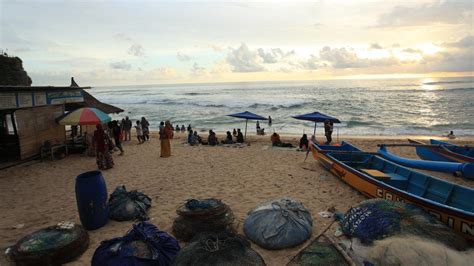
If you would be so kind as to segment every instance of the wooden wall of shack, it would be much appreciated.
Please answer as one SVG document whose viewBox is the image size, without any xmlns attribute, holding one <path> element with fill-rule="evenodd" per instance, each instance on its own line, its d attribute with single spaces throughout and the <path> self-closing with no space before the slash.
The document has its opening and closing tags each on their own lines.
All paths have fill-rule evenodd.
<svg viewBox="0 0 474 266">
<path fill-rule="evenodd" d="M 15 115 L 17 124 L 17 130 L 19 138 L 20 150 L 20 159 L 22 160 L 39 154 L 41 146 L 48 140 L 53 144 L 58 143 L 63 143 L 65 140 L 65 126 L 56 123 L 55 119 L 64 113 L 64 105 L 52 105 L 46 106 L 21 109 L 15 111 Z"/>
</svg>

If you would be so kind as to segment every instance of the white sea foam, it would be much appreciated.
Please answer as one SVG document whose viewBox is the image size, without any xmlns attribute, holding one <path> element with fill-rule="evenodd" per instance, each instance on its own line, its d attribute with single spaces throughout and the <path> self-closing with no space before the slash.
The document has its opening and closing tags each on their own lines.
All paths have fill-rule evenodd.
<svg viewBox="0 0 474 266">
<path fill-rule="evenodd" d="M 89 91 L 100 100 L 123 108 L 127 112 L 114 117 L 118 118 L 128 115 L 134 119 L 142 116 L 149 117 L 152 128 L 156 128 L 161 120 L 169 119 L 179 124 L 191 124 L 204 129 L 226 130 L 244 126 L 245 122 L 225 115 L 244 111 L 250 111 L 266 117 L 270 115 L 273 119 L 272 129 L 263 121 L 262 126 L 267 128 L 267 132 L 274 130 L 285 133 L 313 132 L 314 122 L 295 120 L 290 116 L 317 111 L 337 117 L 344 123 L 336 126 L 341 134 L 373 135 L 422 134 L 441 135 L 453 129 L 457 135 L 474 135 L 474 78 L 456 78 L 433 81 L 428 84 L 416 79 L 394 80 L 348 80 L 301 82 L 287 82 L 207 84 L 144 86 L 131 86 L 95 88 Z M 249 129 L 255 130 L 255 120 L 249 123 Z M 318 132 L 322 132 L 322 128 L 317 128 Z"/>
</svg>

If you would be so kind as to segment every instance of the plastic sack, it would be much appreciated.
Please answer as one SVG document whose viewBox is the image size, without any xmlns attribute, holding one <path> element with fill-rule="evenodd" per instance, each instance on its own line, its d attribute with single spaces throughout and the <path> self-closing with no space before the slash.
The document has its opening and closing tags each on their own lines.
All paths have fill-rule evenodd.
<svg viewBox="0 0 474 266">
<path fill-rule="evenodd" d="M 110 218 L 117 221 L 123 221 L 134 220 L 136 219 L 142 221 L 148 220 L 147 210 L 151 207 L 151 198 L 144 194 L 135 190 L 133 191 L 127 192 L 125 186 L 118 186 L 111 195 L 109 200 Z"/>
<path fill-rule="evenodd" d="M 267 249 L 282 249 L 298 245 L 310 238 L 312 231 L 312 220 L 310 212 L 300 203 L 288 198 L 283 198 L 260 205 L 250 212 L 244 223 L 244 232 L 248 238 L 260 246 Z"/>
<path fill-rule="evenodd" d="M 255 251 L 250 247 L 250 243 L 244 236 L 235 234 L 225 231 L 218 233 L 202 233 L 193 238 L 178 254 L 173 264 L 177 266 L 198 265 L 210 265 L 243 266 L 254 266 L 265 265 L 263 258 Z"/>
<path fill-rule="evenodd" d="M 101 242 L 100 246 L 96 250 L 92 258 L 91 265 L 94 266 L 121 265 L 139 266 L 140 265 L 159 265 L 161 266 L 170 265 L 180 250 L 180 246 L 176 239 L 165 232 L 161 231 L 155 226 L 148 222 L 142 222 L 134 225 L 132 229 L 124 236 L 115 238 Z"/>
</svg>

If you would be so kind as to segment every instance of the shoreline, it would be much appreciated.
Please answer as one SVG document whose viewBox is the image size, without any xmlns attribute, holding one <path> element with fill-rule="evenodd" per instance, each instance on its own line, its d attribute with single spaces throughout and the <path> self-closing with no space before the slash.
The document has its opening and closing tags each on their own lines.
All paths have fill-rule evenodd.
<svg viewBox="0 0 474 266">
<path fill-rule="evenodd" d="M 454 139 L 450 139 L 446 137 L 434 135 L 348 135 L 346 134 L 337 136 L 337 135 L 333 133 L 333 142 L 337 142 L 337 137 L 340 141 L 353 139 L 364 140 L 402 140 L 413 139 L 422 140 L 426 141 L 430 139 L 442 140 L 444 141 L 456 143 L 464 141 L 469 142 L 474 141 L 474 135 L 468 135 L 458 136 Z M 250 132 L 248 130 L 247 134 L 247 138 L 258 139 L 264 139 L 271 136 L 271 133 L 267 133 L 264 135 L 256 135 L 254 131 Z M 290 133 L 278 133 L 281 138 L 289 139 L 290 138 L 301 138 L 302 134 Z M 201 131 L 197 128 L 198 134 L 202 137 L 207 136 L 207 131 Z M 219 136 L 226 136 L 226 131 L 213 131 Z M 186 131 L 182 133 L 181 132 L 175 133 L 175 136 L 188 136 Z M 325 139 L 324 134 L 317 134 L 317 140 Z M 159 131 L 154 129 L 150 130 L 150 134 L 158 135 Z M 312 134 L 307 134 L 309 140 Z"/>
</svg>

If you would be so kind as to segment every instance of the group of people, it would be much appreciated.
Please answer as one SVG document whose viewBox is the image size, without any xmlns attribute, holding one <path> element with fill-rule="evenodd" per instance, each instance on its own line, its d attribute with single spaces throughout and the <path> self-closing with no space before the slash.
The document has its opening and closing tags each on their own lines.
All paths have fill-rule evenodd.
<svg viewBox="0 0 474 266">
<path fill-rule="evenodd" d="M 201 136 L 198 135 L 197 131 L 193 131 L 192 128 L 190 131 L 189 129 L 187 143 L 192 146 L 198 145 L 200 144 L 204 145 L 215 146 L 221 144 L 227 144 L 244 143 L 244 137 L 240 129 L 233 129 L 233 132 L 228 131 L 227 130 L 225 139 L 220 142 L 219 141 L 216 134 L 213 130 L 209 130 L 209 134 L 207 140 L 208 141 L 203 140 Z"/>
<path fill-rule="evenodd" d="M 97 125 L 92 138 L 92 147 L 95 151 L 97 165 L 99 169 L 111 169 L 114 165 L 112 154 L 117 148 L 120 152 L 119 156 L 124 154 L 124 150 L 122 145 L 122 141 L 131 141 L 131 136 L 132 122 L 127 115 L 126 117 L 122 119 L 120 123 L 116 120 L 111 121 L 104 126 L 100 124 Z M 149 140 L 149 123 L 144 116 L 141 120 L 137 120 L 135 125 L 136 133 L 139 144 Z"/>
<path fill-rule="evenodd" d="M 179 125 L 176 125 L 175 130 L 176 133 L 180 132 L 183 133 L 186 131 L 192 131 L 192 128 L 190 123 L 187 128 L 186 128 L 184 124 L 183 124 L 180 129 Z"/>
</svg>

